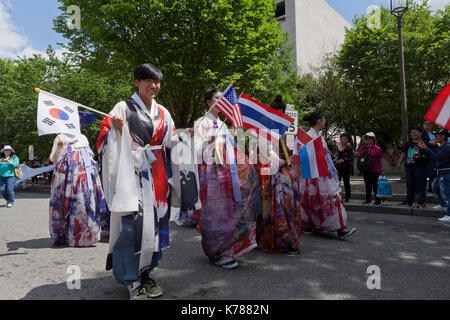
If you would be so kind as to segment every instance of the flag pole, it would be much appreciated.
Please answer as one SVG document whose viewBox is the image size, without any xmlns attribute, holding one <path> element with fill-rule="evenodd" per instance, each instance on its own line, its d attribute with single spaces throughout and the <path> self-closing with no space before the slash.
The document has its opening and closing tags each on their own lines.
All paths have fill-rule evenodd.
<svg viewBox="0 0 450 320">
<path fill-rule="evenodd" d="M 95 109 L 82 105 L 70 100 L 64 98 L 51 93 L 40 89 L 38 88 L 33 89 L 38 93 L 41 92 L 43 92 L 47 94 L 66 101 L 72 103 L 79 105 L 77 106 L 97 113 L 107 117 L 112 117 L 111 115 L 104 113 Z"/>
<path fill-rule="evenodd" d="M 201 120 L 197 122 L 200 123 L 201 123 L 201 122 L 211 111 L 216 105 L 218 100 L 217 100 L 204 116 L 200 119 Z M 233 80 L 224 92 L 226 92 L 231 86 L 235 84 L 235 81 Z M 194 131 L 195 129 L 195 123 L 194 125 Z"/>
</svg>

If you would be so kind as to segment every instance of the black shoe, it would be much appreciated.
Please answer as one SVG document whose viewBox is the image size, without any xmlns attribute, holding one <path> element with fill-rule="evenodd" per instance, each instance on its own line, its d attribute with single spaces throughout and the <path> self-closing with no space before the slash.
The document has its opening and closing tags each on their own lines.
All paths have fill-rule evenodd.
<svg viewBox="0 0 450 320">
<path fill-rule="evenodd" d="M 362 205 L 367 205 L 371 204 L 371 201 L 367 201 L 367 200 L 363 202 Z"/>
<path fill-rule="evenodd" d="M 381 201 L 380 200 L 376 200 L 378 201 L 375 201 L 374 205 L 381 205 Z"/>
<path fill-rule="evenodd" d="M 292 245 L 289 245 L 288 249 L 287 247 L 287 253 L 288 251 L 289 255 L 299 255 L 300 253 L 300 252 L 299 248 L 293 248 Z"/>
<path fill-rule="evenodd" d="M 419 209 L 425 208 L 426 207 L 425 204 L 418 204 L 416 208 Z"/>
<path fill-rule="evenodd" d="M 310 229 L 304 228 L 302 228 L 302 233 L 309 235 L 315 234 L 314 233 L 314 231 Z"/>
<path fill-rule="evenodd" d="M 345 239 L 349 237 L 355 233 L 356 232 L 356 228 L 352 228 L 350 229 L 346 229 L 342 231 L 337 231 L 338 238 L 341 239 Z"/>
</svg>

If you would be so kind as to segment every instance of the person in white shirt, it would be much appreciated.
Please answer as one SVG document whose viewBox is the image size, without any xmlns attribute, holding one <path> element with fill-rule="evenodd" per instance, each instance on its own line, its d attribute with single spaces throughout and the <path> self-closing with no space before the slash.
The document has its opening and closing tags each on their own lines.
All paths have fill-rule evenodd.
<svg viewBox="0 0 450 320">
<path fill-rule="evenodd" d="M 333 164 L 325 139 L 320 135 L 320 131 L 325 127 L 326 120 L 323 114 L 317 110 L 303 117 L 303 120 L 309 122 L 311 128 L 307 133 L 313 139 L 321 137 L 326 156 L 329 169 L 329 173 L 327 177 L 322 177 L 310 179 L 301 178 L 301 172 L 299 169 L 299 189 L 302 218 L 303 230 L 306 233 L 337 232 L 338 239 L 345 239 L 352 235 L 356 230 L 355 228 L 347 229 L 347 216 L 342 197 L 342 191 L 334 176 L 336 170 Z"/>
<path fill-rule="evenodd" d="M 236 164 L 237 156 L 245 156 L 239 148 L 235 148 L 234 138 L 230 134 L 227 128 L 219 118 L 219 110 L 215 108 L 211 109 L 217 100 L 221 97 L 222 93 L 220 89 L 215 88 L 205 91 L 205 107 L 210 111 L 196 121 L 194 125 L 194 147 L 197 160 L 199 164 L 199 171 L 201 207 L 199 214 L 199 229 L 202 236 L 202 246 L 211 263 L 226 269 L 235 269 L 238 265 L 237 258 L 255 248 L 256 248 L 256 211 L 258 179 L 255 168 L 249 164 L 247 160 L 242 164 Z"/>
</svg>

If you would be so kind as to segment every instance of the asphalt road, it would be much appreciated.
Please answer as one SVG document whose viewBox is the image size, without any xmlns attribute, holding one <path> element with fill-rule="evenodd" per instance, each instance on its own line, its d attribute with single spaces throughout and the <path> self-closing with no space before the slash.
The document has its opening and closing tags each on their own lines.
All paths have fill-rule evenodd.
<svg viewBox="0 0 450 320">
<path fill-rule="evenodd" d="M 240 267 L 234 270 L 225 270 L 210 264 L 202 251 L 200 237 L 194 228 L 182 228 L 171 223 L 171 246 L 164 254 L 162 263 L 152 274 L 164 291 L 163 299 L 211 300 L 220 299 L 388 299 L 450 299 L 450 224 L 440 223 L 434 218 L 376 213 L 348 212 L 350 225 L 358 228 L 357 234 L 345 241 L 337 240 L 334 234 L 322 235 L 303 235 L 300 256 L 271 255 L 255 249 L 239 259 Z M 15 206 L 9 210 L 0 201 L 0 299 L 128 299 L 128 290 L 116 282 L 111 273 L 104 270 L 106 256 L 108 249 L 107 238 L 92 248 L 53 248 L 48 229 L 48 193 L 31 193 L 17 192 Z M 67 268 L 72 265 L 80 266 L 81 273 L 81 289 L 69 290 L 67 286 Z M 373 264 L 380 268 L 380 289 L 369 290 L 367 286 L 368 275 L 367 270 Z"/>
</svg>

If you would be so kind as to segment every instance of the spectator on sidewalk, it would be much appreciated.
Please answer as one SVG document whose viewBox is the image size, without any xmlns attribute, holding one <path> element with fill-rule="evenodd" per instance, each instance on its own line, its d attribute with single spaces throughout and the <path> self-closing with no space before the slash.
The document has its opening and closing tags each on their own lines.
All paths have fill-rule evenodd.
<svg viewBox="0 0 450 320">
<path fill-rule="evenodd" d="M 339 182 L 343 179 L 345 190 L 345 202 L 349 202 L 351 195 L 350 177 L 351 173 L 351 167 L 353 166 L 354 158 L 354 151 L 351 145 L 351 136 L 347 133 L 342 133 L 340 136 L 340 143 L 337 145 L 335 155 L 335 161 L 337 172 L 338 170 Z"/>
<path fill-rule="evenodd" d="M 394 144 L 390 144 L 387 149 L 386 151 L 387 155 L 386 158 L 389 162 L 391 166 L 394 166 L 397 162 L 398 158 L 398 154 L 396 148 L 392 145 Z"/>
<path fill-rule="evenodd" d="M 439 221 L 444 222 L 450 222 L 450 144 L 448 141 L 449 136 L 449 132 L 445 129 L 440 129 L 436 134 L 436 141 L 439 146 L 434 152 L 423 142 L 419 142 L 418 146 L 429 158 L 435 160 L 435 168 L 437 172 L 437 178 L 439 182 L 440 192 L 442 196 L 446 201 L 447 211 L 447 215 L 439 219 Z"/>
<path fill-rule="evenodd" d="M 429 143 L 434 148 L 437 144 L 435 140 L 435 136 L 432 130 L 434 125 L 433 123 L 427 120 L 425 120 L 423 124 L 423 129 L 421 137 L 422 140 Z M 435 177 L 435 170 L 434 172 L 435 161 L 429 159 L 427 171 L 428 184 L 428 188 L 427 192 L 431 195 L 433 192 L 432 183 Z"/>
<path fill-rule="evenodd" d="M 15 154 L 14 150 L 11 146 L 7 145 L 0 151 L 0 192 L 6 200 L 6 207 L 9 208 L 13 207 L 15 197 L 14 188 L 16 181 L 16 175 L 15 170 L 19 165 L 19 158 Z"/>
<path fill-rule="evenodd" d="M 374 132 L 369 132 L 364 136 L 363 141 L 364 145 L 359 149 L 358 164 L 358 169 L 360 169 L 363 174 L 365 185 L 366 195 L 366 199 L 362 204 L 371 204 L 371 195 L 373 190 L 375 197 L 375 205 L 381 205 L 381 199 L 377 197 L 378 185 L 378 180 L 380 175 L 384 175 L 383 164 L 383 154 L 382 150 L 376 143 L 376 138 Z"/>
<path fill-rule="evenodd" d="M 426 199 L 426 190 L 428 167 L 428 163 L 429 161 L 423 150 L 419 149 L 418 144 L 421 140 L 422 129 L 416 126 L 411 128 L 409 133 L 410 139 L 405 145 L 397 165 L 397 170 L 400 170 L 401 164 L 405 160 L 406 173 L 407 193 L 406 200 L 399 206 L 412 206 L 416 193 L 418 197 L 418 204 L 417 208 L 424 208 Z M 425 142 L 428 147 L 432 147 L 429 143 Z"/>
</svg>

